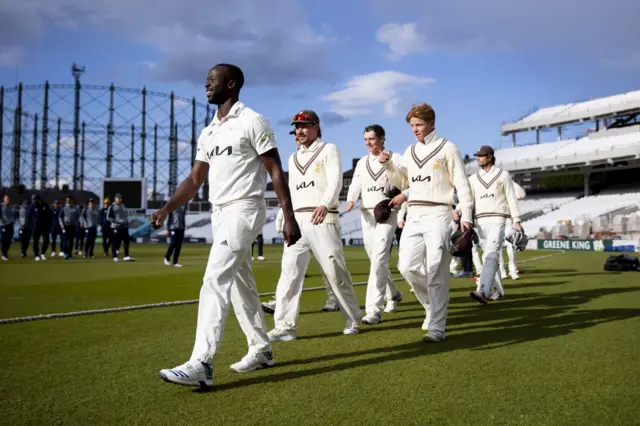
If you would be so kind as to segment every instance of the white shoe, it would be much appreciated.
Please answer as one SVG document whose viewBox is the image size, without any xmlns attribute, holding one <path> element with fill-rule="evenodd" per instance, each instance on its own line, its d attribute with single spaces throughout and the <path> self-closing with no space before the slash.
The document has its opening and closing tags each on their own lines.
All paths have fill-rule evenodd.
<svg viewBox="0 0 640 426">
<path fill-rule="evenodd" d="M 266 259 L 265 258 L 264 256 L 258 256 L 258 260 L 262 261 Z"/>
<path fill-rule="evenodd" d="M 213 385 L 213 370 L 211 365 L 206 363 L 189 361 L 189 362 L 171 369 L 164 369 L 160 371 L 159 375 L 164 381 L 186 386 L 195 386 L 203 388 L 207 388 Z"/>
<path fill-rule="evenodd" d="M 341 310 L 340 309 L 338 302 L 335 300 L 328 300 L 322 309 L 323 312 L 337 311 Z"/>
<path fill-rule="evenodd" d="M 382 322 L 381 317 L 379 314 L 367 314 L 367 315 L 363 317 L 361 321 L 363 324 L 372 325 Z"/>
<path fill-rule="evenodd" d="M 501 273 L 501 279 L 503 280 L 507 279 L 508 275 L 507 277 L 506 271 L 505 273 Z"/>
<path fill-rule="evenodd" d="M 164 264 L 166 266 L 171 266 L 171 263 L 165 258 L 163 258 Z"/>
<path fill-rule="evenodd" d="M 282 329 L 278 328 L 275 328 L 268 332 L 269 341 L 274 342 L 283 342 L 296 340 L 296 334 L 295 330 Z"/>
<path fill-rule="evenodd" d="M 46 261 L 46 256 L 43 254 L 41 254 L 40 257 L 40 259 L 44 261 L 45 259 Z"/>
<path fill-rule="evenodd" d="M 520 279 L 519 278 L 519 276 L 517 272 L 515 272 L 511 274 L 511 279 L 516 280 Z"/>
<path fill-rule="evenodd" d="M 388 313 L 392 313 L 397 311 L 397 305 L 401 302 L 403 298 L 403 294 L 399 292 L 398 293 L 393 299 L 387 300 L 386 306 L 385 307 L 384 312 Z"/>
<path fill-rule="evenodd" d="M 471 298 L 483 304 L 487 304 L 488 302 L 488 300 L 484 293 L 480 291 L 472 291 L 474 292 L 470 292 L 470 294 Z"/>
<path fill-rule="evenodd" d="M 446 337 L 445 333 L 437 331 L 431 331 L 429 332 L 423 336 L 423 340 L 425 341 L 432 342 L 438 342 L 442 341 L 446 339 Z"/>
<path fill-rule="evenodd" d="M 58 255 L 60 257 L 64 257 L 65 256 L 64 252 L 59 252 Z"/>
<path fill-rule="evenodd" d="M 2 260 L 4 261 L 8 261 L 10 259 L 8 257 L 4 256 L 2 256 Z"/>
<path fill-rule="evenodd" d="M 39 256 L 36 256 L 35 259 L 36 262 L 39 262 L 41 260 Z"/>
<path fill-rule="evenodd" d="M 184 266 L 178 263 L 177 263 L 172 266 L 174 267 L 181 268 Z"/>
<path fill-rule="evenodd" d="M 353 335 L 358 334 L 360 330 L 357 322 L 353 322 L 349 321 L 348 320 L 346 328 L 343 330 L 343 334 L 346 335 Z"/>
<path fill-rule="evenodd" d="M 114 257 L 113 260 L 115 262 L 119 262 L 119 258 L 118 257 Z"/>
<path fill-rule="evenodd" d="M 271 314 L 275 314 L 276 300 L 269 300 L 271 301 L 263 302 L 261 303 L 262 309 L 265 313 Z"/>
<path fill-rule="evenodd" d="M 230 366 L 230 370 L 233 372 L 239 373 L 252 371 L 257 369 L 268 368 L 274 366 L 275 362 L 272 351 L 265 352 L 251 353 L 246 355 L 238 362 Z"/>
<path fill-rule="evenodd" d="M 122 259 L 126 262 L 132 262 L 136 260 L 133 257 L 127 256 Z"/>
<path fill-rule="evenodd" d="M 56 252 L 54 251 L 52 251 L 50 255 L 51 257 L 55 257 L 56 256 Z"/>
<path fill-rule="evenodd" d="M 492 293 L 492 294 L 489 298 L 489 300 L 493 301 L 497 301 L 502 299 L 504 296 L 505 295 L 501 294 L 496 290 L 496 291 Z"/>
<path fill-rule="evenodd" d="M 428 327 L 431 317 L 431 311 L 429 308 L 426 312 L 425 320 L 423 321 L 422 328 L 421 326 L 422 331 L 428 331 Z"/>
</svg>

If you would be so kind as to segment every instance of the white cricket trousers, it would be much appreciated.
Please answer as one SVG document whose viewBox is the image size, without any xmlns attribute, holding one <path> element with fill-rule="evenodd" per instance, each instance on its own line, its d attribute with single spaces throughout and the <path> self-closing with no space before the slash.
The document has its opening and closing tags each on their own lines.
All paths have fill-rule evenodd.
<svg viewBox="0 0 640 426">
<path fill-rule="evenodd" d="M 309 222 L 300 222 L 302 238 L 293 245 L 285 247 L 282 258 L 281 275 L 276 290 L 276 306 L 274 314 L 275 327 L 284 330 L 295 330 L 298 316 L 305 272 L 313 254 L 321 267 L 340 306 L 340 311 L 348 321 L 348 326 L 355 326 L 363 316 L 356 298 L 351 278 L 346 266 L 338 224 L 319 224 L 315 225 Z"/>
<path fill-rule="evenodd" d="M 453 215 L 452 210 L 408 218 L 402 234 L 400 243 L 398 268 L 403 276 L 412 287 L 417 298 L 424 307 L 426 314 L 431 311 L 430 320 L 428 326 L 429 331 L 439 331 L 445 333 L 449 299 L 449 270 L 451 238 L 451 230 L 450 225 Z"/>
<path fill-rule="evenodd" d="M 499 268 L 499 254 L 502 250 L 505 237 L 504 233 L 505 229 L 505 223 L 504 218 L 491 218 L 480 218 L 476 220 L 477 232 L 483 252 L 483 263 L 482 272 L 478 281 L 478 290 L 484 293 L 488 298 L 496 289 L 502 296 L 504 293 Z"/>
<path fill-rule="evenodd" d="M 361 210 L 361 223 L 365 250 L 370 260 L 370 269 L 366 295 L 365 309 L 367 314 L 373 314 L 380 315 L 385 306 L 385 296 L 391 295 L 391 297 L 396 296 L 399 292 L 391 273 L 389 263 L 391 246 L 395 237 L 395 233 L 397 226 L 397 212 L 393 210 L 386 223 L 377 223 L 372 212 L 367 210 Z"/>
<path fill-rule="evenodd" d="M 229 305 L 232 304 L 240 326 L 246 335 L 250 353 L 269 352 L 271 348 L 267 334 L 267 328 L 252 269 L 251 252 L 251 245 L 263 228 L 266 216 L 266 208 L 264 203 L 242 201 L 220 208 L 214 207 L 211 218 L 213 241 L 200 295 L 195 343 L 190 361 L 210 362 L 220 345 L 229 311 Z"/>
</svg>

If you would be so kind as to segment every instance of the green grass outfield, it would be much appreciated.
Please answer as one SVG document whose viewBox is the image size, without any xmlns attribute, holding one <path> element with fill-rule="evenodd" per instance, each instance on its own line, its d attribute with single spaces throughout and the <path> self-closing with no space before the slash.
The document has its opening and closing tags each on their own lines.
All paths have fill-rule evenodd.
<svg viewBox="0 0 640 426">
<path fill-rule="evenodd" d="M 322 290 L 303 293 L 297 341 L 274 344 L 275 368 L 238 375 L 227 370 L 246 353 L 246 341 L 233 315 L 229 317 L 221 349 L 214 360 L 215 388 L 207 393 L 166 383 L 157 377 L 159 369 L 173 367 L 188 360 L 194 340 L 197 305 L 189 305 L 0 325 L 0 423 L 9 425 L 44 424 L 233 424 L 376 425 L 391 424 L 628 425 L 640 423 L 640 274 L 603 272 L 606 253 L 529 251 L 519 254 L 521 260 L 551 254 L 555 256 L 523 263 L 520 281 L 505 281 L 506 299 L 483 307 L 470 299 L 468 293 L 475 285 L 470 279 L 452 279 L 447 341 L 436 344 L 423 342 L 420 328 L 425 313 L 404 282 L 398 283 L 406 296 L 397 313 L 384 315 L 384 323 L 366 327 L 357 336 L 342 336 L 344 321 L 340 313 L 320 313 L 326 297 Z M 109 259 L 35 262 L 31 259 L 0 263 L 0 318 L 117 307 L 197 298 L 209 248 L 203 245 L 185 245 L 181 261 L 184 269 L 163 267 L 163 246 L 131 246 L 136 263 L 114 263 Z M 260 292 L 274 292 L 280 269 L 280 247 L 266 246 L 266 261 L 253 264 Z M 345 248 L 354 282 L 367 280 L 369 264 L 361 247 Z M 314 260 L 305 287 L 323 285 Z M 365 286 L 357 286 L 358 299 L 364 305 Z"/>
</svg>

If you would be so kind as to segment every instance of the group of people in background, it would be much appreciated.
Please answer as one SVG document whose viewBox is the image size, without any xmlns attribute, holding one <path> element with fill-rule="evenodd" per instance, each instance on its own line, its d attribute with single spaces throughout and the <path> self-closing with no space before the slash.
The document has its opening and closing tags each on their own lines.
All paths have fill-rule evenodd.
<svg viewBox="0 0 640 426">
<path fill-rule="evenodd" d="M 115 201 L 112 205 L 108 197 L 104 199 L 103 208 L 99 208 L 93 198 L 89 198 L 86 206 L 77 206 L 72 195 L 66 195 L 64 205 L 55 199 L 51 206 L 43 202 L 39 194 L 35 193 L 18 207 L 12 203 L 9 195 L 5 194 L 0 205 L 0 225 L 2 261 L 9 261 L 9 250 L 13 242 L 17 226 L 20 245 L 20 254 L 23 259 L 28 256 L 29 245 L 32 244 L 34 261 L 47 260 L 46 253 L 51 244 L 51 257 L 58 256 L 68 260 L 73 259 L 74 255 L 80 255 L 84 258 L 95 258 L 94 250 L 99 228 L 101 232 L 104 255 L 107 257 L 111 255 L 114 261 L 119 261 L 119 252 L 121 245 L 124 246 L 124 261 L 135 261 L 129 254 L 128 212 L 120 194 L 115 194 Z M 58 236 L 60 243 L 58 252 Z"/>
</svg>

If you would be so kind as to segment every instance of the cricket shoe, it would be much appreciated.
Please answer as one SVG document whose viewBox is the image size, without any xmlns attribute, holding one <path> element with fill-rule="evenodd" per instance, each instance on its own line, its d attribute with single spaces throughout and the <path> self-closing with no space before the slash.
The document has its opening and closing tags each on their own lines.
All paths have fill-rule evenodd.
<svg viewBox="0 0 640 426">
<path fill-rule="evenodd" d="M 213 385 L 213 370 L 211 365 L 207 363 L 196 361 L 188 361 L 187 363 L 170 369 L 164 369 L 160 371 L 159 375 L 162 380 L 168 382 L 185 386 L 193 386 L 203 388 L 207 388 Z"/>
<path fill-rule="evenodd" d="M 283 342 L 296 340 L 296 334 L 295 330 L 278 328 L 276 327 L 267 333 L 270 341 L 273 342 Z"/>
<path fill-rule="evenodd" d="M 133 257 L 127 256 L 123 258 L 123 261 L 128 262 L 132 262 L 136 260 Z"/>
<path fill-rule="evenodd" d="M 269 300 L 271 301 L 263 302 L 261 304 L 262 310 L 266 313 L 274 315 L 273 314 L 275 313 L 276 301 L 277 300 Z"/>
<path fill-rule="evenodd" d="M 340 310 L 340 307 L 337 301 L 338 300 L 328 300 L 322 309 L 323 312 L 338 311 Z"/>
<path fill-rule="evenodd" d="M 178 263 L 176 263 L 172 265 L 174 267 L 181 268 L 184 266 Z"/>
<path fill-rule="evenodd" d="M 2 256 L 2 260 L 4 261 L 8 261 L 10 259 L 6 256 Z"/>
<path fill-rule="evenodd" d="M 164 265 L 167 266 L 171 266 L 171 264 L 169 260 L 165 258 L 163 259 L 164 261 Z"/>
<path fill-rule="evenodd" d="M 474 292 L 470 292 L 470 294 L 471 298 L 483 304 L 487 304 L 488 302 L 488 300 L 484 293 L 480 291 L 472 291 Z"/>
<path fill-rule="evenodd" d="M 423 336 L 423 340 L 427 342 L 438 342 L 442 341 L 446 339 L 446 337 L 445 333 L 438 331 L 430 331 Z"/>
<path fill-rule="evenodd" d="M 263 256 L 258 256 L 258 260 L 263 261 L 265 260 L 265 257 Z"/>
<path fill-rule="evenodd" d="M 504 280 L 508 278 L 508 276 L 506 272 L 501 272 L 501 279 Z"/>
<path fill-rule="evenodd" d="M 520 279 L 519 278 L 519 276 L 517 272 L 515 272 L 511 274 L 511 279 L 516 280 Z"/>
<path fill-rule="evenodd" d="M 240 373 L 247 372 L 259 369 L 268 368 L 275 366 L 275 361 L 271 350 L 267 352 L 263 352 L 249 353 L 243 357 L 240 361 L 230 366 L 230 370 L 233 372 Z"/>
<path fill-rule="evenodd" d="M 381 323 L 382 321 L 380 314 L 367 314 L 367 315 L 363 317 L 361 321 L 363 324 L 370 325 Z"/>
<path fill-rule="evenodd" d="M 34 260 L 37 262 L 39 262 L 41 260 L 39 256 L 35 256 Z"/>
<path fill-rule="evenodd" d="M 40 257 L 40 259 L 44 261 L 45 260 L 47 259 L 45 255 L 46 254 L 41 254 Z"/>
<path fill-rule="evenodd" d="M 426 312 L 425 320 L 423 322 L 421 329 L 426 332 L 428 331 L 428 326 L 431 319 L 431 311 L 429 308 Z"/>
<path fill-rule="evenodd" d="M 58 253 L 58 256 L 61 257 L 65 257 L 65 253 L 61 251 L 61 252 Z"/>
<path fill-rule="evenodd" d="M 349 321 L 348 320 L 347 325 L 343 331 L 344 336 L 345 335 L 353 335 L 357 334 L 361 331 L 360 330 L 357 324 L 359 323 L 355 322 Z"/>
<path fill-rule="evenodd" d="M 403 293 L 399 292 L 391 299 L 387 300 L 387 302 L 385 307 L 384 312 L 389 313 L 391 313 L 396 312 L 398 304 L 402 301 L 403 297 Z"/>
<path fill-rule="evenodd" d="M 497 301 L 503 299 L 504 297 L 505 296 L 497 291 L 496 291 L 492 293 L 492 294 L 489 298 L 489 300 L 493 301 Z"/>
</svg>

